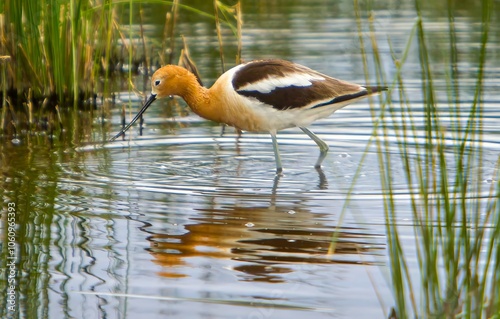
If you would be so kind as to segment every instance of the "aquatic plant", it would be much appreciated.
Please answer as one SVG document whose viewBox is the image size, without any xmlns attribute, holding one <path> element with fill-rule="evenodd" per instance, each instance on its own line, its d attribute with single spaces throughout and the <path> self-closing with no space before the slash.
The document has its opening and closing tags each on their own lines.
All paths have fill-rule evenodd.
<svg viewBox="0 0 500 319">
<path fill-rule="evenodd" d="M 392 51 L 396 72 L 391 86 L 398 105 L 389 100 L 382 101 L 385 106 L 380 113 L 373 112 L 375 144 L 378 150 L 380 176 L 383 189 L 390 276 L 395 305 L 390 318 L 493 318 L 500 313 L 500 224 L 500 182 L 498 174 L 499 161 L 492 173 L 484 171 L 482 122 L 484 118 L 483 90 L 485 65 L 493 2 L 489 0 L 482 1 L 481 41 L 475 64 L 477 69 L 472 102 L 464 102 L 458 89 L 465 86 L 460 73 L 453 3 L 448 1 L 448 23 L 449 45 L 444 78 L 446 84 L 447 100 L 442 103 L 435 82 L 439 67 L 431 58 L 429 46 L 431 38 L 425 28 L 421 0 L 414 0 L 417 17 L 404 52 L 400 55 Z M 398 193 L 393 172 L 394 164 L 402 165 L 409 193 L 416 256 L 412 255 L 401 239 L 399 209 L 396 205 Z M 411 47 L 418 50 L 422 96 L 420 102 L 412 102 L 405 84 L 405 78 L 402 71 Z M 374 25 L 371 20 L 369 26 L 371 51 L 379 80 L 385 81 Z M 417 260 L 419 277 L 409 270 L 409 259 Z M 397 151 L 389 141 L 390 137 L 396 139 Z M 420 111 L 424 113 L 422 117 L 415 116 Z M 363 35 L 360 28 L 361 42 Z"/>
<path fill-rule="evenodd" d="M 19 130 L 15 125 L 31 130 L 35 121 L 38 127 L 57 126 L 47 122 L 49 118 L 56 118 L 61 115 L 55 116 L 56 107 L 63 108 L 70 106 L 92 109 L 96 108 L 97 96 L 101 96 L 103 101 L 113 93 L 113 77 L 121 82 L 126 74 L 129 91 L 134 91 L 133 77 L 140 72 L 146 75 L 156 66 L 167 63 L 173 63 L 173 57 L 179 54 L 173 46 L 181 39 L 175 31 L 177 11 L 181 9 L 192 12 L 202 17 L 215 20 L 219 30 L 221 25 L 229 26 L 236 36 L 241 28 L 241 15 L 238 21 L 239 6 L 229 6 L 219 1 L 214 1 L 216 13 L 221 12 L 216 18 L 212 12 L 205 12 L 199 9 L 181 4 L 179 0 L 169 1 L 147 1 L 135 0 L 121 1 L 105 0 L 98 2 L 87 0 L 39 1 L 27 1 L 5 0 L 0 5 L 0 75 L 2 79 L 1 96 L 3 108 L 1 122 L 1 129 L 15 135 Z M 164 36 L 159 47 L 152 39 L 148 39 L 144 34 L 142 5 L 153 3 L 165 8 L 166 18 Z M 103 118 L 108 109 L 105 103 L 102 113 Z"/>
</svg>

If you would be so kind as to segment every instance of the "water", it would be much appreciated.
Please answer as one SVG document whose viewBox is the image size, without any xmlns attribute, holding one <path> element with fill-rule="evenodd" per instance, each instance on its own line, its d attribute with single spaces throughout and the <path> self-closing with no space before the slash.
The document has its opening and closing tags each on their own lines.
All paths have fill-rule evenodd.
<svg viewBox="0 0 500 319">
<path fill-rule="evenodd" d="M 102 291 L 133 295 L 124 302 L 122 296 L 102 296 L 69 294 L 83 306 L 80 312 L 89 311 L 99 298 L 112 299 L 120 305 L 126 304 L 130 316 L 140 312 L 149 317 L 159 317 L 163 313 L 184 317 L 251 318 L 256 317 L 301 316 L 303 311 L 316 311 L 318 317 L 345 312 L 350 315 L 357 312 L 357 303 L 362 301 L 365 307 L 359 314 L 367 312 L 382 313 L 374 294 L 351 300 L 364 287 L 370 287 L 369 274 L 373 272 L 379 277 L 384 265 L 384 237 L 381 216 L 373 218 L 362 207 L 380 205 L 375 192 L 359 187 L 351 200 L 351 214 L 341 217 L 345 194 L 359 159 L 357 152 L 343 147 L 343 153 L 333 152 L 323 172 L 319 173 L 312 168 L 315 159 L 302 149 L 315 147 L 304 137 L 291 135 L 282 146 L 284 162 L 290 167 L 279 181 L 274 180 L 274 163 L 269 138 L 245 135 L 238 146 L 235 136 L 217 138 L 219 127 L 185 129 L 182 137 L 165 136 L 160 138 L 133 140 L 130 149 L 117 148 L 96 150 L 89 148 L 80 151 L 89 153 L 85 161 L 85 175 L 66 166 L 62 179 L 67 190 L 59 195 L 60 211 L 72 211 L 87 232 L 83 237 L 102 256 L 93 260 L 92 267 L 115 274 L 115 279 L 103 273 L 105 283 L 83 284 L 78 291 Z M 93 200 L 73 206 L 75 190 L 82 192 Z M 339 235 L 336 255 L 327 255 L 333 233 Z M 363 178 L 375 178 L 374 172 L 366 170 Z M 105 156 L 98 153 L 105 153 L 113 159 L 101 161 Z M 80 268 L 87 263 L 79 258 Z M 123 309 L 114 305 L 111 309 Z"/>
<path fill-rule="evenodd" d="M 222 137 L 220 126 L 192 115 L 182 102 L 158 101 L 146 113 L 143 136 L 138 135 L 137 124 L 128 132 L 125 141 L 101 143 L 119 130 L 119 108 L 114 109 L 104 125 L 96 116 L 80 115 L 77 120 L 94 122 L 92 132 L 73 121 L 61 139 L 40 135 L 26 137 L 19 144 L 4 139 L 2 149 L 3 203 L 15 202 L 17 206 L 18 238 L 25 238 L 17 248 L 22 260 L 19 264 L 18 300 L 25 318 L 297 318 L 310 314 L 315 318 L 383 318 L 394 305 L 390 288 L 383 201 L 378 162 L 378 151 L 372 139 L 374 126 L 370 112 L 381 113 L 377 99 L 362 101 L 339 111 L 329 118 L 317 122 L 309 127 L 331 146 L 322 170 L 313 169 L 319 151 L 316 145 L 297 128 L 278 133 L 285 175 L 277 179 L 271 140 L 268 135 L 245 133 L 240 136 L 230 127 Z M 290 59 L 336 77 L 362 83 L 365 79 L 352 3 L 345 1 L 333 6 L 323 1 L 302 3 L 254 2 L 244 4 L 244 59 L 275 57 Z M 397 54 L 401 54 L 415 21 L 412 3 L 404 3 L 400 6 L 380 4 L 372 8 L 385 71 L 392 77 L 394 70 L 387 38 L 391 40 Z M 217 44 L 211 22 L 181 13 L 190 23 L 180 23 L 178 31 L 187 37 L 191 53 L 207 83 L 213 83 L 219 71 Z M 483 166 L 477 169 L 485 186 L 484 197 L 488 197 L 488 188 L 496 179 L 496 164 L 500 147 L 498 131 L 499 101 L 493 89 L 499 85 L 493 72 L 486 74 Z M 477 43 L 480 29 L 476 12 L 471 9 L 456 18 L 464 81 L 460 98 L 465 108 L 469 106 L 473 97 L 475 49 L 469 46 Z M 397 222 L 401 227 L 401 237 L 408 250 L 410 271 L 417 271 L 408 185 L 397 152 L 397 140 L 392 133 L 387 138 L 394 153 L 393 176 L 399 213 Z M 405 75 L 417 121 L 423 118 L 417 51 L 409 56 Z M 427 28 L 439 39 L 446 38 L 447 25 L 446 15 L 428 14 Z M 500 43 L 493 34 L 487 70 L 498 70 L 499 64 L 494 48 Z M 162 32 L 163 17 L 153 13 L 148 31 L 152 37 Z M 124 91 L 118 93 L 118 105 L 133 100 L 133 113 L 141 106 L 139 99 Z M 451 124 L 445 91 L 440 91 L 444 127 Z M 448 133 L 449 148 L 446 152 L 451 164 L 458 150 L 453 145 L 453 136 Z M 6 243 L 7 227 L 5 221 L 0 227 L 2 243 Z M 447 46 L 436 39 L 436 60 L 442 59 L 439 48 Z M 334 254 L 328 254 L 333 238 L 338 238 Z M 407 155 L 414 159 L 418 152 L 410 148 Z M 437 79 L 436 86 L 446 87 L 444 80 Z M 137 79 L 139 88 L 149 86 Z M 450 181 L 456 168 L 450 166 Z M 416 129 L 424 136 L 424 125 Z M 235 47 L 228 45 L 227 57 Z"/>
</svg>

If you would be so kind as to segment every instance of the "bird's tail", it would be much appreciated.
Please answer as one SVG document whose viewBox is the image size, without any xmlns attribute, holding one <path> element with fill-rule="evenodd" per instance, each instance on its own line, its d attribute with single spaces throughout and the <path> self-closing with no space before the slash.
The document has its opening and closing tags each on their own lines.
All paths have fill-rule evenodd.
<svg viewBox="0 0 500 319">
<path fill-rule="evenodd" d="M 381 93 L 383 91 L 387 91 L 388 89 L 388 87 L 386 86 L 372 86 L 368 87 L 365 87 L 366 91 L 367 89 L 368 94 L 372 94 Z"/>
</svg>

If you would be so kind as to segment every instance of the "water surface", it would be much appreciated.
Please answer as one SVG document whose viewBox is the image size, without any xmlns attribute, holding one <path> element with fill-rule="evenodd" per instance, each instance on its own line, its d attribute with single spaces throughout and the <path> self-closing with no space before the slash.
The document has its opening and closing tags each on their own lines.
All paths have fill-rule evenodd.
<svg viewBox="0 0 500 319">
<path fill-rule="evenodd" d="M 394 304 L 390 290 L 383 201 L 378 152 L 374 142 L 372 114 L 380 114 L 380 100 L 376 98 L 352 105 L 309 127 L 331 146 L 322 170 L 313 169 L 319 150 L 316 145 L 298 129 L 285 130 L 278 135 L 285 175 L 276 178 L 271 138 L 265 134 L 244 133 L 240 137 L 231 127 L 221 136 L 221 127 L 194 116 L 181 101 L 159 101 L 146 112 L 144 131 L 140 137 L 136 124 L 124 139 L 109 144 L 105 141 L 120 128 L 120 106 L 113 109 L 104 126 L 97 117 L 80 116 L 80 121 L 94 121 L 94 131 L 87 132 L 75 122 L 62 138 L 39 135 L 23 138 L 19 144 L 4 139 L 2 148 L 3 202 L 16 202 L 18 210 L 19 264 L 19 300 L 24 318 L 301 318 L 306 315 L 316 318 L 383 318 Z M 279 57 L 292 60 L 339 78 L 364 84 L 365 78 L 355 17 L 350 1 L 333 6 L 323 1 L 260 4 L 255 1 L 244 5 L 244 59 Z M 398 6 L 380 4 L 372 8 L 384 67 L 390 77 L 395 71 L 387 39 L 398 54 L 402 52 L 415 21 L 415 14 L 410 2 Z M 499 100 L 494 91 L 498 84 L 493 71 L 485 76 L 483 164 L 477 177 L 485 183 L 484 198 L 489 196 L 488 188 L 497 178 L 495 169 L 500 148 L 498 128 Z M 191 52 L 207 84 L 212 83 L 220 72 L 216 39 L 209 21 L 185 14 L 187 23 L 180 19 L 179 32 L 187 37 Z M 475 11 L 471 10 L 456 18 L 464 82 L 460 98 L 465 109 L 470 106 L 475 91 L 466 83 L 474 83 L 475 56 L 480 29 Z M 399 216 L 394 222 L 401 226 L 401 237 L 408 250 L 410 271 L 416 272 L 410 197 L 394 133 L 385 137 L 394 151 L 392 168 Z M 418 56 L 416 52 L 408 57 L 405 78 L 417 122 L 417 135 L 425 136 L 424 109 L 420 89 Z M 447 38 L 446 14 L 429 13 L 426 25 L 435 36 L 436 52 L 432 59 L 447 61 L 442 55 L 440 39 Z M 436 79 L 443 125 L 448 127 L 452 124 L 444 79 Z M 487 70 L 498 70 L 498 37 L 492 36 Z M 127 91 L 117 92 L 119 106 L 132 101 L 131 115 L 140 107 L 141 100 Z M 456 169 L 452 164 L 457 153 L 452 134 L 447 134 L 451 183 Z M 163 32 L 163 18 L 151 15 L 150 36 Z M 414 159 L 418 154 L 417 148 L 409 148 L 407 154 Z M 138 77 L 136 86 L 146 88 L 150 85 Z M 6 229 L 3 223 L 0 228 L 3 244 Z M 336 239 L 335 253 L 330 253 L 332 239 Z M 395 92 L 391 98 L 397 102 L 400 97 Z"/>
</svg>

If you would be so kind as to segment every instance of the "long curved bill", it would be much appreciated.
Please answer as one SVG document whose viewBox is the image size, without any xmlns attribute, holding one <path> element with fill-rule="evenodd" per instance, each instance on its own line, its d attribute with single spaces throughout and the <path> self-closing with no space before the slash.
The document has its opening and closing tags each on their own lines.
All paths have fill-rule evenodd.
<svg viewBox="0 0 500 319">
<path fill-rule="evenodd" d="M 124 134 L 140 117 L 147 109 L 156 99 L 156 94 L 151 94 L 150 96 L 141 109 L 128 125 L 125 126 L 120 132 L 110 139 L 110 141 L 114 141 L 117 138 Z"/>
</svg>

